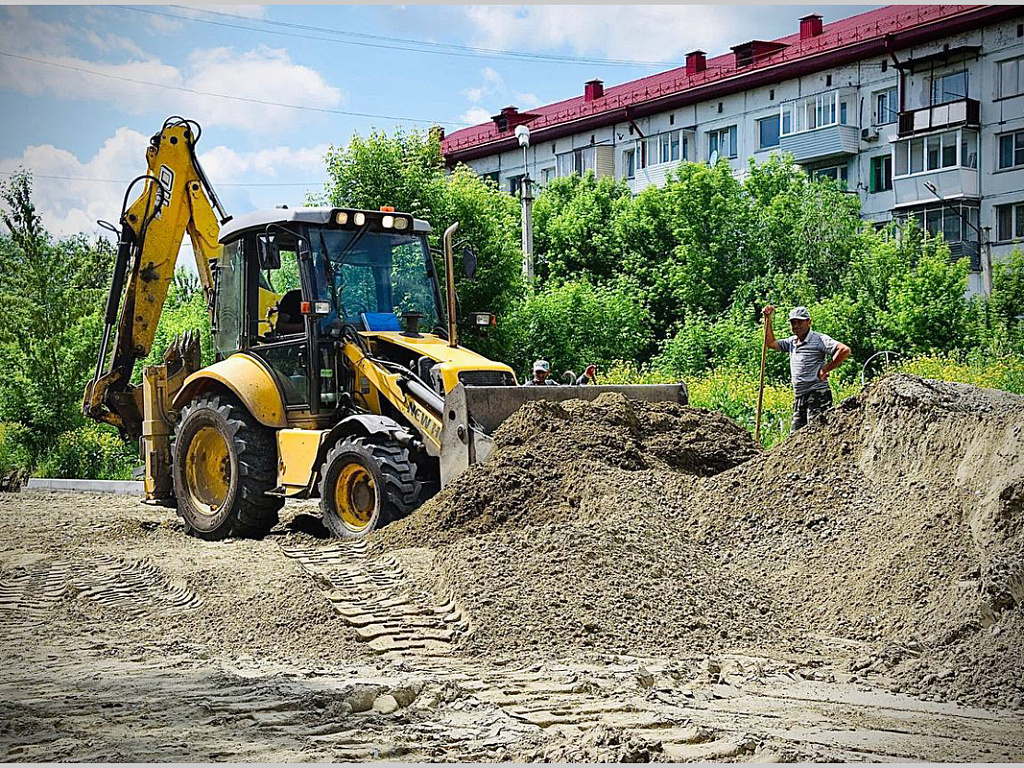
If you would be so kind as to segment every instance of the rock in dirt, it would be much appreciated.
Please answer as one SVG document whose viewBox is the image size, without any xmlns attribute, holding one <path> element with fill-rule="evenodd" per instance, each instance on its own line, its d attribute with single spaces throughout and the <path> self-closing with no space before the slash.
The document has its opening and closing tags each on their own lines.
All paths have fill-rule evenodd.
<svg viewBox="0 0 1024 768">
<path fill-rule="evenodd" d="M 394 696 L 388 694 L 377 697 L 374 701 L 372 707 L 373 711 L 385 715 L 394 713 L 400 708 L 398 703 Z"/>
</svg>

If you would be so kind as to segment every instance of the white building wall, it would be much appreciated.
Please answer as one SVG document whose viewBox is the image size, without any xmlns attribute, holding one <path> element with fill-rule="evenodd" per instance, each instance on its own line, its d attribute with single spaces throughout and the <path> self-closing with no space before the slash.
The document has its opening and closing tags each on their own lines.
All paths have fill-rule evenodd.
<svg viewBox="0 0 1024 768">
<path fill-rule="evenodd" d="M 708 160 L 709 132 L 737 126 L 737 156 L 728 160 L 736 175 L 744 175 L 750 158 L 759 163 L 768 159 L 777 148 L 761 149 L 758 145 L 758 119 L 779 113 L 781 103 L 843 88 L 852 89 L 852 101 L 848 122 L 857 128 L 854 154 L 802 163 L 808 171 L 831 166 L 846 166 L 847 188 L 860 194 L 864 219 L 881 222 L 891 219 L 897 202 L 893 190 L 870 191 L 871 159 L 892 154 L 898 131 L 897 122 L 876 125 L 874 102 L 877 92 L 898 86 L 900 76 L 891 59 L 877 57 L 639 119 L 635 123 L 644 136 L 654 136 L 670 130 L 694 130 L 689 159 L 702 162 Z M 1019 21 L 1011 21 L 953 36 L 916 48 L 896 52 L 901 63 L 963 45 L 982 46 L 978 58 L 934 67 L 905 76 L 904 110 L 914 110 L 930 104 L 931 77 L 968 69 L 968 97 L 980 101 L 981 122 L 977 172 L 926 174 L 913 182 L 922 190 L 924 181 L 938 179 L 939 194 L 964 195 L 980 200 L 980 223 L 995 241 L 995 206 L 1024 201 L 1024 168 L 998 170 L 997 134 L 1024 129 L 1024 94 L 1000 99 L 997 93 L 997 64 L 1004 59 L 1024 55 L 1024 39 L 1017 34 Z M 540 184 L 556 173 L 556 155 L 593 144 L 614 146 L 615 179 L 625 179 L 634 194 L 651 185 L 660 185 L 678 164 L 651 162 L 626 180 L 626 154 L 641 136 L 628 124 L 622 123 L 537 144 L 529 148 L 529 172 Z M 502 189 L 509 192 L 509 181 L 523 173 L 523 151 L 515 149 L 468 163 L 480 174 L 496 173 Z M 1013 248 L 1013 243 L 989 242 L 992 260 L 1005 257 Z M 859 137 L 862 128 L 870 129 L 867 141 Z M 980 277 L 972 278 L 980 289 Z"/>
</svg>

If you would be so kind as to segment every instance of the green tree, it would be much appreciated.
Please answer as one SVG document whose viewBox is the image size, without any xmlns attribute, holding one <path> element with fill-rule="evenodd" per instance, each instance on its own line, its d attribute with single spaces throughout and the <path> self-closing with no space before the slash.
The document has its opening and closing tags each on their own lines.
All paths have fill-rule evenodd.
<svg viewBox="0 0 1024 768">
<path fill-rule="evenodd" d="M 649 313 L 633 292 L 618 286 L 599 286 L 583 280 L 550 285 L 528 295 L 512 309 L 496 330 L 506 355 L 505 360 L 522 376 L 534 359 L 549 359 L 555 372 L 571 369 L 579 373 L 591 362 L 605 369 L 615 360 L 633 360 L 643 357 L 652 341 Z"/>
<path fill-rule="evenodd" d="M 1021 329 L 1024 325 L 1024 250 L 1016 247 L 1007 260 L 998 262 L 993 265 L 991 308 L 998 319 L 1005 327 Z"/>
<path fill-rule="evenodd" d="M 91 243 L 82 235 L 56 241 L 45 229 L 31 199 L 31 177 L 21 172 L 0 189 L 0 218 L 7 232 L 0 234 L 0 303 L 5 321 L 0 327 L 0 367 L 4 372 L 0 387 L 0 421 L 22 425 L 24 439 L 33 459 L 37 459 L 61 434 L 84 423 L 80 407 L 83 390 L 93 371 L 101 331 L 103 302 L 113 261 L 113 248 L 103 239 Z"/>
<path fill-rule="evenodd" d="M 629 203 L 629 190 L 624 181 L 618 182 L 608 176 L 597 180 L 591 170 L 584 175 L 574 175 L 553 180 L 538 197 L 534 207 L 535 244 L 537 272 L 541 279 L 565 280 L 571 278 L 585 278 L 594 282 L 609 281 L 622 271 L 622 246 L 615 223 L 620 210 Z"/>
</svg>

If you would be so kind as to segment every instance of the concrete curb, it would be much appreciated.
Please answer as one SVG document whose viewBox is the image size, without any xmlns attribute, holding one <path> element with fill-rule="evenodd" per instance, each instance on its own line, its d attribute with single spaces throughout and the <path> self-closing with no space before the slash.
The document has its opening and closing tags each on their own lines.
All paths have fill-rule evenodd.
<svg viewBox="0 0 1024 768">
<path fill-rule="evenodd" d="M 144 496 L 144 485 L 142 481 L 97 480 L 82 479 L 29 478 L 24 489 L 29 490 L 59 492 L 86 492 Z"/>
</svg>

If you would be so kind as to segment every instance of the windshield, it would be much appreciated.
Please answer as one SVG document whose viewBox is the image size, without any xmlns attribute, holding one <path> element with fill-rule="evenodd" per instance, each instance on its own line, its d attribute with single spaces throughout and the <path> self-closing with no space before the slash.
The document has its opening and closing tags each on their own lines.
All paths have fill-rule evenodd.
<svg viewBox="0 0 1024 768">
<path fill-rule="evenodd" d="M 429 330 L 441 324 L 438 305 L 428 267 L 431 258 L 425 237 L 414 234 L 391 234 L 361 230 L 343 230 L 312 227 L 308 232 L 310 245 L 314 255 L 314 271 L 318 298 L 330 301 L 334 311 L 329 319 L 332 326 L 341 318 L 361 329 L 384 329 L 397 327 L 394 321 L 404 313 L 422 313 L 420 327 Z M 364 323 L 364 315 L 377 315 Z"/>
</svg>

